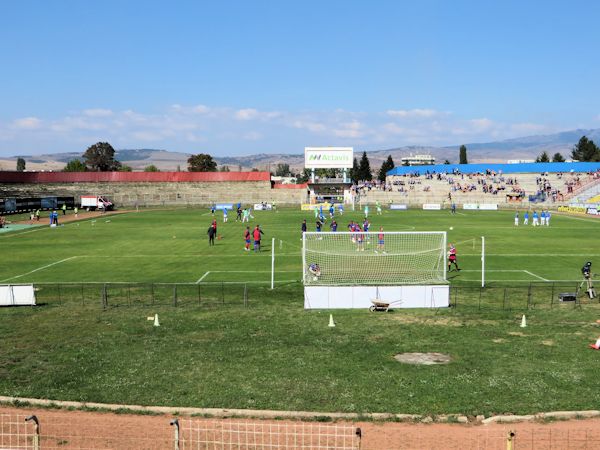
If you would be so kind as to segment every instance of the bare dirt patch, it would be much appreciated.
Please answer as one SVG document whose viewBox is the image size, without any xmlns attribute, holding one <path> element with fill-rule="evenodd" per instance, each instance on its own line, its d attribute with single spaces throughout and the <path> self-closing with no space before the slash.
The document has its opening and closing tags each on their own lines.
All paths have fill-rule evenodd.
<svg viewBox="0 0 600 450">
<path fill-rule="evenodd" d="M 395 359 L 400 362 L 408 364 L 424 365 L 428 365 L 447 364 L 451 361 L 450 355 L 434 352 L 429 353 L 403 353 L 395 355 Z"/>
<path fill-rule="evenodd" d="M 426 317 L 415 315 L 388 315 L 392 320 L 400 322 L 404 324 L 425 324 L 435 326 L 444 326 L 459 327 L 463 325 L 461 321 L 454 318 L 446 317 Z"/>
<path fill-rule="evenodd" d="M 494 341 L 492 342 L 497 343 L 502 343 L 506 342 L 506 339 L 502 338 L 497 338 L 492 340 Z"/>
<path fill-rule="evenodd" d="M 515 432 L 513 444 L 520 449 L 597 448 L 600 444 L 600 419 L 589 419 L 544 423 L 529 422 L 510 424 L 493 423 L 488 425 L 462 424 L 418 424 L 399 422 L 383 422 L 337 421 L 336 424 L 360 427 L 362 431 L 362 450 L 403 449 L 460 450 L 501 449 L 507 448 L 507 437 L 509 432 Z M 16 423 L 25 424 L 25 417 L 34 414 L 40 419 L 43 448 L 79 449 L 83 448 L 128 450 L 167 449 L 174 447 L 174 427 L 169 425 L 174 416 L 167 414 L 154 416 L 93 412 L 44 409 L 28 407 L 18 408 L 0 405 L 0 414 L 14 418 Z M 261 423 L 288 423 L 292 426 L 300 421 L 274 420 L 262 420 Z M 239 444 L 236 448 L 243 449 L 257 448 L 255 446 Z M 215 420 L 208 418 L 196 417 L 199 422 Z M 222 422 L 236 421 L 240 419 L 222 419 Z"/>
<path fill-rule="evenodd" d="M 508 332 L 509 335 L 514 336 L 518 336 L 523 337 L 528 336 L 522 332 Z"/>
<path fill-rule="evenodd" d="M 549 339 L 550 340 L 543 340 L 542 343 L 543 345 L 548 346 L 554 346 L 555 344 L 553 340 Z"/>
</svg>

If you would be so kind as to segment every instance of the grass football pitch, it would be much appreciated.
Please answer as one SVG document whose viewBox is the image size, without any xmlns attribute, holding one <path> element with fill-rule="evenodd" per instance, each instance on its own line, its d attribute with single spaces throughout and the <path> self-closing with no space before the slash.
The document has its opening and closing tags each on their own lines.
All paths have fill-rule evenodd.
<svg viewBox="0 0 600 450">
<path fill-rule="evenodd" d="M 0 284 L 41 282 L 40 307 L 0 308 L 0 395 L 129 404 L 292 410 L 442 414 L 447 413 L 483 414 L 595 409 L 600 399 L 596 385 L 600 353 L 586 347 L 600 335 L 598 320 L 600 308 L 595 300 L 579 306 L 554 301 L 562 288 L 574 291 L 582 279 L 580 269 L 587 260 L 600 265 L 599 223 L 591 218 L 553 214 L 550 227 L 514 226 L 511 211 L 461 211 L 452 216 L 448 211 L 385 211 L 383 216 L 370 216 L 373 231 L 383 224 L 386 231 L 448 231 L 448 241 L 456 244 L 461 271 L 448 273 L 451 286 L 461 290 L 455 308 L 374 313 L 364 310 L 333 310 L 336 328 L 327 327 L 330 311 L 303 311 L 300 223 L 304 217 L 313 230 L 313 213 L 294 210 L 256 211 L 250 225 L 260 224 L 265 233 L 262 253 L 243 252 L 242 226 L 231 213 L 227 224 L 217 213 L 219 240 L 209 248 L 206 232 L 212 216 L 201 208 L 134 212 L 69 223 L 54 229 L 44 226 L 0 234 Z M 188 283 L 201 286 L 245 282 L 249 304 L 160 304 L 102 309 L 93 283 Z M 404 352 L 442 352 L 453 358 L 449 365 L 414 366 L 397 363 L 393 355 Z M 52 283 L 74 283 L 82 292 L 91 289 L 93 302 L 55 302 Z M 486 240 L 486 288 L 481 295 L 481 235 Z M 362 220 L 361 213 L 348 211 L 337 220 L 342 231 L 350 220 Z M 276 255 L 275 290 L 270 290 L 272 237 Z M 531 284 L 535 293 L 545 288 L 544 302 L 530 302 Z M 153 327 L 146 317 L 158 312 L 162 326 Z M 522 313 L 527 315 L 528 328 L 519 328 Z"/>
</svg>

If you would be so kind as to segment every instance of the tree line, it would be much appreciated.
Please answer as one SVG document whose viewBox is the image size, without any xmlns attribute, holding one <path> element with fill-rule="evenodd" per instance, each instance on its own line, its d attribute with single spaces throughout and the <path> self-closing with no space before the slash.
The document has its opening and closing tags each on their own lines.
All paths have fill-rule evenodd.
<svg viewBox="0 0 600 450">
<path fill-rule="evenodd" d="M 585 136 L 582 136 L 578 142 L 573 148 L 571 154 L 571 159 L 580 162 L 600 162 L 600 148 L 595 144 L 593 140 L 589 139 Z M 565 158 L 558 152 L 554 154 L 551 161 L 548 154 L 544 151 L 536 158 L 535 162 L 565 162 Z"/>
</svg>

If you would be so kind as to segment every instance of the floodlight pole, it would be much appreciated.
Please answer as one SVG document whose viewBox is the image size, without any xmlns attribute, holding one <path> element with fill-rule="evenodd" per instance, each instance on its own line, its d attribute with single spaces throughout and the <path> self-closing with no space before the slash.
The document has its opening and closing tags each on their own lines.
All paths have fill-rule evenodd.
<svg viewBox="0 0 600 450">
<path fill-rule="evenodd" d="M 481 270 L 482 274 L 481 283 L 481 287 L 485 287 L 485 238 L 483 235 L 481 238 L 482 245 L 481 250 Z"/>
<path fill-rule="evenodd" d="M 275 258 L 275 239 L 273 236 L 272 241 L 272 252 L 271 271 L 271 290 L 275 289 L 274 288 L 274 278 Z"/>
</svg>

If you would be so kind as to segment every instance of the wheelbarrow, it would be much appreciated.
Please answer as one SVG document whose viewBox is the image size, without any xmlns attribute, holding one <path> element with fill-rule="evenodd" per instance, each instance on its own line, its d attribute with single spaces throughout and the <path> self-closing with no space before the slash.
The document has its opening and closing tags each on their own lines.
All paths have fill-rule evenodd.
<svg viewBox="0 0 600 450">
<path fill-rule="evenodd" d="M 402 302 L 402 300 L 395 301 L 391 302 L 387 302 L 380 299 L 371 299 L 371 301 L 372 305 L 368 308 L 372 312 L 379 311 L 383 311 L 388 312 L 389 309 L 395 305 L 400 305 Z"/>
</svg>

